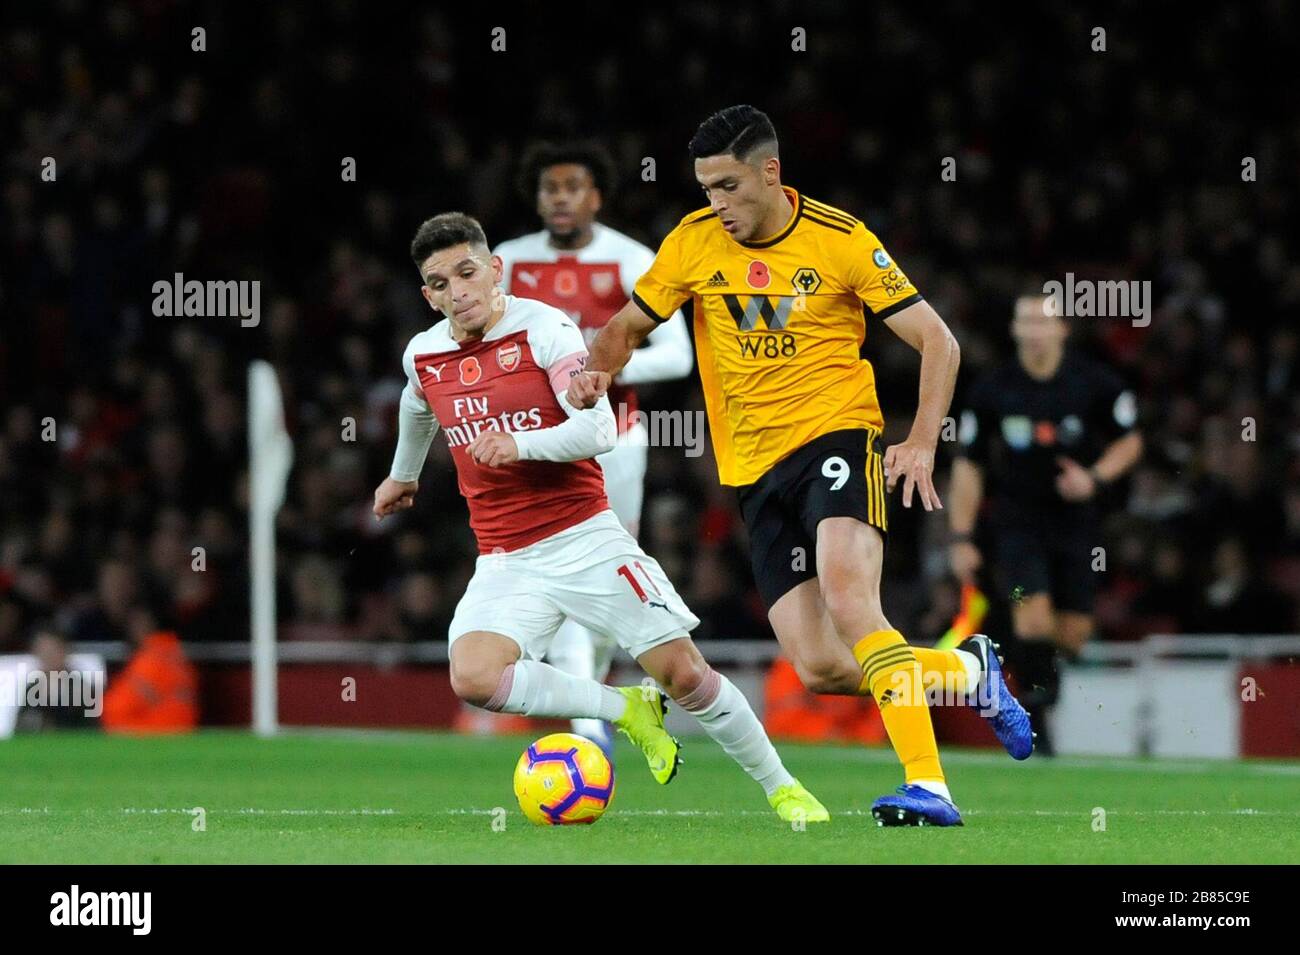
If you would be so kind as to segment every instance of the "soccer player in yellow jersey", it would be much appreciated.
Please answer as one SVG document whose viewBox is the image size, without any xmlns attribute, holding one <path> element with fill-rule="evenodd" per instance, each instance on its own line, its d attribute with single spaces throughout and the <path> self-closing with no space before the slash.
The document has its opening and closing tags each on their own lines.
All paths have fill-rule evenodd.
<svg viewBox="0 0 1300 955">
<path fill-rule="evenodd" d="M 871 695 L 877 702 L 893 745 L 905 769 L 905 785 L 872 805 L 881 825 L 961 825 L 961 818 L 945 783 L 924 690 L 939 687 L 980 708 L 1012 755 L 1023 759 L 1033 748 L 1028 718 L 1004 685 L 993 646 L 982 634 L 947 652 L 912 648 L 884 616 L 879 593 L 887 524 L 886 495 L 901 480 L 905 508 L 917 497 L 926 511 L 942 507 L 932 481 L 936 445 L 958 372 L 959 346 L 950 331 L 863 222 L 781 185 L 777 135 L 768 117 L 752 106 L 733 106 L 706 119 L 689 147 L 709 207 L 687 215 L 664 240 L 649 271 L 637 283 L 632 298 L 595 337 L 584 372 L 572 378 L 568 396 L 575 408 L 593 405 L 647 334 L 691 298 L 694 304 L 695 346 L 721 482 L 736 487 L 750 539 L 754 574 L 774 631 L 805 685 L 815 693 Z M 921 353 L 919 407 L 908 438 L 880 453 L 882 422 L 872 367 L 859 354 L 868 327 L 882 323 Z"/>
</svg>

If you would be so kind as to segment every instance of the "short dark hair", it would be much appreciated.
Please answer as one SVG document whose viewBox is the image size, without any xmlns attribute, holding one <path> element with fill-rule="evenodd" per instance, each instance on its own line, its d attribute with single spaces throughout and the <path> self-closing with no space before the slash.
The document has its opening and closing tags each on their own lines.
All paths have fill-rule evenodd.
<svg viewBox="0 0 1300 955">
<path fill-rule="evenodd" d="M 487 238 L 481 225 L 476 219 L 462 212 L 446 212 L 427 219 L 419 227 L 411 243 L 410 253 L 417 267 L 421 267 L 425 260 L 434 252 L 464 243 L 488 247 Z"/>
<path fill-rule="evenodd" d="M 608 201 L 611 196 L 615 178 L 614 163 L 608 151 L 602 145 L 590 140 L 564 142 L 542 141 L 535 142 L 527 147 L 520 162 L 516 185 L 521 198 L 530 203 L 534 201 L 543 171 L 550 167 L 563 164 L 576 164 L 586 168 L 603 199 Z"/>
<path fill-rule="evenodd" d="M 777 154 L 778 142 L 776 131 L 770 119 L 764 112 L 750 105 L 735 105 L 716 112 L 701 123 L 689 144 L 689 154 L 692 159 L 728 154 L 745 163 L 757 148 L 770 143 L 773 154 Z"/>
</svg>

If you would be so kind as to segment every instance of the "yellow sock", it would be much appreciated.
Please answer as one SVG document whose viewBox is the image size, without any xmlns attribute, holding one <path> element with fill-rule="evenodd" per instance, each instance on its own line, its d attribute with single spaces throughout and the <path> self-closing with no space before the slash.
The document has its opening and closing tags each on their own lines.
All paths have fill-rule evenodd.
<svg viewBox="0 0 1300 955">
<path fill-rule="evenodd" d="M 928 781 L 944 782 L 930 714 L 924 696 L 920 666 L 916 652 L 896 630 L 881 630 L 867 635 L 854 645 L 853 653 L 863 671 L 862 693 L 869 692 L 878 703 L 883 722 L 895 751 L 903 765 L 907 782 Z"/>
<path fill-rule="evenodd" d="M 947 699 L 968 693 L 968 671 L 954 650 L 944 650 L 914 647 L 913 652 L 921 667 L 924 687 L 939 686 Z"/>
</svg>

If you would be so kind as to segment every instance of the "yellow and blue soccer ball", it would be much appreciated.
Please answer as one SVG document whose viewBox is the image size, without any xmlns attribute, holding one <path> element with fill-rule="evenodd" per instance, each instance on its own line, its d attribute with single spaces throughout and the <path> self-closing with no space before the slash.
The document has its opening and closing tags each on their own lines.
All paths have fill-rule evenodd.
<svg viewBox="0 0 1300 955">
<path fill-rule="evenodd" d="M 615 782 L 613 766 L 597 744 L 584 737 L 568 733 L 555 733 L 536 740 L 520 757 L 514 773 L 514 790 L 522 811 L 531 822 L 538 825 L 591 824 L 598 820 L 609 806 L 614 794 Z"/>
</svg>

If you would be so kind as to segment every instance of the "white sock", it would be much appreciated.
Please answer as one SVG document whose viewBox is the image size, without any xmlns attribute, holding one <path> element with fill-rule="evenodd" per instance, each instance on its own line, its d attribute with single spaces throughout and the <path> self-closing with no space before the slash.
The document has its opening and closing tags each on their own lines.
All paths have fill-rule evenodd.
<svg viewBox="0 0 1300 955">
<path fill-rule="evenodd" d="M 608 639 L 589 630 L 571 619 L 566 619 L 554 636 L 546 655 L 546 661 L 560 671 L 573 676 L 594 679 L 601 683 L 609 668 L 607 662 L 611 654 L 604 652 L 600 654 L 605 663 L 602 672 L 598 672 L 596 647 L 598 643 L 604 648 Z M 602 720 L 586 718 L 572 720 L 572 731 L 576 734 L 587 738 L 607 749 L 612 745 L 608 725 Z"/>
<path fill-rule="evenodd" d="M 626 708 L 626 699 L 612 688 L 594 680 L 566 674 L 545 663 L 521 659 L 508 668 L 502 679 L 503 689 L 506 679 L 510 680 L 508 691 L 503 693 L 501 687 L 489 703 L 489 709 L 541 718 L 586 718 L 602 720 L 617 720 Z"/>
<path fill-rule="evenodd" d="M 978 656 L 972 652 L 959 649 L 953 650 L 958 656 L 966 671 L 968 692 L 973 692 L 978 689 L 982 678 L 982 671 Z"/>
<path fill-rule="evenodd" d="M 724 676 L 711 670 L 700 687 L 677 702 L 696 718 L 709 736 L 713 739 L 770 795 L 781 786 L 794 782 L 794 777 L 787 771 L 766 733 L 743 694 Z"/>
<path fill-rule="evenodd" d="M 951 794 L 945 782 L 934 780 L 915 780 L 913 784 L 930 792 L 941 796 L 951 802 L 952 802 Z"/>
</svg>

